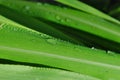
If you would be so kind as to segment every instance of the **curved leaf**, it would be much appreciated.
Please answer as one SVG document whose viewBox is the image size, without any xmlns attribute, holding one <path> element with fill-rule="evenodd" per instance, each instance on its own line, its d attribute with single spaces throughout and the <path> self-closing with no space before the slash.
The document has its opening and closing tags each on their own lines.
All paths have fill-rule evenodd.
<svg viewBox="0 0 120 80">
<path fill-rule="evenodd" d="M 3 6 L 0 6 L 0 14 L 7 17 L 8 18 L 13 20 L 19 23 L 20 24 L 24 25 L 30 28 L 44 33 L 52 36 L 63 40 L 70 41 L 70 42 L 83 45 L 84 44 L 79 41 L 63 33 L 56 29 L 51 26 L 50 25 L 38 20 L 31 17 L 23 14 L 19 14 L 19 13 L 15 11 L 10 9 Z M 2 21 L 4 20 L 2 18 L 4 17 L 0 16 Z M 4 18 L 5 19 L 4 22 L 9 21 L 7 20 Z M 10 23 L 11 21 L 9 19 Z M 13 24 L 15 24 L 14 22 Z"/>
<path fill-rule="evenodd" d="M 120 21 L 115 19 L 104 13 L 86 4 L 80 1 L 76 0 L 55 0 L 58 2 L 65 4 L 69 6 L 73 6 L 71 7 L 81 10 L 85 12 L 90 13 L 94 15 L 98 16 L 107 20 L 114 22 L 118 24 L 120 24 Z"/>
<path fill-rule="evenodd" d="M 111 48 L 109 45 L 106 45 L 105 48 L 118 52 L 120 52 L 120 48 L 119 50 L 120 44 L 120 28 L 118 24 L 114 24 L 102 19 L 102 18 L 97 17 L 83 12 L 82 11 L 78 11 L 67 8 L 62 8 L 60 7 L 47 4 L 37 3 L 33 2 L 21 1 L 8 1 L 2 0 L 0 1 L 1 5 L 2 5 L 6 6 L 17 11 L 22 12 L 25 14 L 26 14 L 30 15 L 34 17 L 43 18 L 47 20 L 48 20 L 61 24 L 66 25 L 72 28 L 80 30 L 84 32 L 86 32 L 93 35 L 97 36 L 101 38 L 106 39 L 104 42 L 106 44 L 108 44 L 106 40 L 110 41 L 111 43 L 114 47 Z M 105 45 L 103 44 L 99 44 L 103 46 Z"/>
<path fill-rule="evenodd" d="M 1 74 L 0 76 L 1 80 L 57 80 L 55 79 L 60 80 L 89 80 L 87 79 L 92 80 L 99 80 L 101 79 L 94 78 L 86 75 L 74 73 L 74 72 L 65 71 L 56 69 L 46 68 L 31 67 L 29 66 L 13 65 L 6 65 L 0 64 L 0 74 Z"/>
<path fill-rule="evenodd" d="M 60 40 L 58 40 L 43 34 L 24 27 L 15 26 L 8 24 L 4 24 L 3 22 L 0 27 L 0 35 L 3 35 L 1 36 L 0 37 L 0 58 L 3 59 L 7 59 L 15 61 L 25 62 L 32 63 L 42 64 L 69 70 L 83 74 L 91 76 L 105 80 L 113 79 L 115 80 L 119 80 L 120 78 L 119 73 L 120 75 L 120 55 L 118 54 L 114 54 L 114 53 L 109 51 L 107 55 L 105 51 L 104 51 L 93 49 L 91 49 L 75 45 L 71 44 L 67 42 L 64 42 Z"/>
</svg>

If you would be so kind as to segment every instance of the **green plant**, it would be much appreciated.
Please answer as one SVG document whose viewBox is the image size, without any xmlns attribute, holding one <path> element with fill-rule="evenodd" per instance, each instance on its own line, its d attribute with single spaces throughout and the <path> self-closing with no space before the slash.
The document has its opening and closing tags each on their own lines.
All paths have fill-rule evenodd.
<svg viewBox="0 0 120 80">
<path fill-rule="evenodd" d="M 47 68 L 43 68 L 31 67 L 27 66 L 15 65 L 4 65 L 0 64 L 0 73 L 1 74 L 0 76 L 2 80 L 22 80 L 20 79 L 29 80 L 57 80 L 55 79 L 62 80 L 78 80 L 80 79 L 85 80 L 89 80 L 87 79 L 92 80 L 98 80 L 100 79 L 90 77 L 90 76 L 79 74 L 67 71 L 60 70 Z"/>
<path fill-rule="evenodd" d="M 120 56 L 119 52 L 120 42 L 120 25 L 118 20 L 100 12 L 100 14 L 95 14 L 91 11 L 87 10 L 82 11 L 78 10 L 68 7 L 62 7 L 53 5 L 47 3 L 33 2 L 22 0 L 0 0 L 0 55 L 0 59 L 6 60 L 10 60 L 18 62 L 23 62 L 23 64 L 16 65 L 18 64 L 14 63 L 14 65 L 8 65 L 9 63 L 8 61 L 6 66 L 4 62 L 0 62 L 0 71 L 1 76 L 0 76 L 2 80 L 35 80 L 33 79 L 40 80 L 55 80 L 59 78 L 59 80 L 116 80 L 120 79 L 119 73 L 120 75 Z M 25 63 L 37 64 L 41 64 L 46 66 L 40 66 L 43 68 L 37 68 L 26 66 L 21 65 L 26 65 Z M 78 0 L 72 1 L 66 1 L 72 5 L 69 6 L 76 8 L 80 8 L 78 7 L 73 6 L 81 3 L 73 3 Z M 84 8 L 90 8 L 86 4 L 82 3 Z M 56 0 L 59 1 L 64 3 L 65 0 Z M 9 78 L 4 78 L 7 76 Z M 27 77 L 31 77 L 30 79 Z M 79 9 L 83 10 L 82 8 Z"/>
<path fill-rule="evenodd" d="M 15 10 L 19 12 L 24 12 L 22 13 L 27 14 L 36 18 L 41 18 L 55 22 L 60 24 L 65 25 L 74 29 L 80 30 L 93 35 L 93 36 L 97 36 L 101 38 L 100 41 L 93 41 L 94 39 L 92 41 L 92 43 L 96 42 L 96 44 L 100 45 L 100 47 L 114 51 L 119 52 L 120 52 L 120 48 L 119 50 L 120 44 L 119 46 L 120 42 L 120 33 L 119 24 L 117 24 L 111 23 L 107 21 L 102 19 L 102 18 L 89 14 L 86 13 L 81 11 L 77 11 L 72 9 L 66 8 L 65 9 L 58 6 L 54 6 L 54 5 L 38 3 L 38 5 L 35 4 L 37 3 L 22 1 L 3 1 L 5 0 L 1 1 L 1 3 L 2 5 L 10 7 L 10 8 Z M 99 43 L 102 41 L 103 42 L 104 44 Z M 109 44 L 110 42 L 112 45 L 111 47 Z M 28 7 L 28 9 L 25 8 Z M 80 27 L 81 26 L 83 27 Z M 98 40 L 98 39 L 96 39 L 97 40 Z"/>
</svg>

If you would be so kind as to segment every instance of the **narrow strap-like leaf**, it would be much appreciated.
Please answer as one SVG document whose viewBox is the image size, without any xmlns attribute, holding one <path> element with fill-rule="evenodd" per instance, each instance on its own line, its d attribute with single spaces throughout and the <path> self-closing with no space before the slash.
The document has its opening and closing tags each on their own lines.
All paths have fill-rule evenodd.
<svg viewBox="0 0 120 80">
<path fill-rule="evenodd" d="M 117 8 L 116 8 L 109 12 L 110 15 L 118 15 L 116 14 L 120 15 L 120 6 Z"/>
<path fill-rule="evenodd" d="M 56 69 L 46 68 L 42 68 L 34 67 L 19 65 L 12 65 L 0 64 L 0 79 L 3 80 L 99 80 L 101 79 L 93 78 L 93 77 L 81 74 L 78 74 L 73 72 L 65 71 Z"/>
<path fill-rule="evenodd" d="M 85 12 L 90 13 L 94 15 L 98 16 L 107 20 L 120 24 L 120 21 L 117 20 L 102 12 L 84 3 L 80 1 L 76 0 L 55 0 L 61 3 L 65 4 L 69 6 L 73 6 L 71 7 L 81 10 Z"/>
<path fill-rule="evenodd" d="M 85 13 L 84 12 L 71 9 L 67 8 L 62 8 L 60 7 L 47 4 L 38 3 L 25 1 L 11 1 L 7 0 L 9 1 L 2 0 L 1 2 L 0 0 L 1 5 L 3 5 L 20 12 L 24 12 L 22 13 L 27 14 L 31 16 L 39 18 L 43 18 L 47 20 L 48 20 L 61 24 L 66 25 L 72 28 L 83 31 L 88 33 L 99 37 L 105 39 L 109 41 L 111 41 L 112 44 L 116 43 L 115 44 L 119 45 L 117 46 L 115 45 L 114 45 L 115 47 L 111 48 L 108 46 L 106 46 L 106 48 L 114 51 L 120 52 L 120 51 L 118 46 L 119 46 L 120 46 L 120 28 L 118 24 L 114 24 L 107 21 L 103 19 L 96 16 Z M 105 44 L 100 44 L 103 45 Z"/>
<path fill-rule="evenodd" d="M 119 80 L 120 78 L 119 73 L 120 75 L 120 55 L 118 54 L 113 54 L 115 53 L 108 51 L 110 52 L 100 51 L 102 50 L 91 49 L 75 45 L 71 44 L 67 42 L 64 42 L 60 40 L 58 40 L 38 32 L 31 30 L 27 28 L 23 28 L 21 27 L 3 23 L 0 27 L 0 58 L 3 59 L 8 59 L 10 60 L 24 62 L 41 64 L 48 65 L 54 67 L 70 70 L 76 72 L 87 75 L 99 78 L 103 80 L 111 80 L 109 79 Z"/>
<path fill-rule="evenodd" d="M 61 32 L 58 30 L 54 28 L 48 24 L 44 23 L 43 22 L 33 18 L 29 16 L 23 14 L 19 14 L 19 13 L 15 11 L 10 9 L 3 6 L 0 6 L 0 14 L 10 19 L 12 19 L 12 20 L 17 22 L 23 25 L 25 25 L 25 26 L 30 28 L 44 33 L 57 38 L 68 41 L 78 44 L 82 45 L 84 44 L 79 41 L 67 35 L 62 32 Z M 4 19 L 5 23 L 6 21 L 11 22 L 9 19 L 9 21 L 4 18 L 5 20 Z M 2 20 L 3 22 L 3 19 L 2 18 L 0 20 Z M 2 16 L 0 16 L 1 18 Z"/>
</svg>

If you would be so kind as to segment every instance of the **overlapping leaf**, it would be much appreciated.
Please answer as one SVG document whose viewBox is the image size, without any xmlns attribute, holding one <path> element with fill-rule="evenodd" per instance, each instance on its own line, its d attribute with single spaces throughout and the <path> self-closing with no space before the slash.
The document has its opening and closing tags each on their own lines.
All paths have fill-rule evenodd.
<svg viewBox="0 0 120 80">
<path fill-rule="evenodd" d="M 95 50 L 87 48 L 74 45 L 67 42 L 64 42 L 60 40 L 58 40 L 38 32 L 28 29 L 28 28 L 16 26 L 4 23 L 2 23 L 0 27 L 0 35 L 3 35 L 1 36 L 0 37 L 0 58 L 4 59 L 8 59 L 10 60 L 24 62 L 41 64 L 48 65 L 54 67 L 56 67 L 69 70 L 87 75 L 88 75 L 102 79 L 108 80 L 112 78 L 113 79 L 120 79 L 119 74 L 120 66 L 119 68 L 120 62 L 119 64 L 120 59 L 120 55 L 115 54 L 112 52 L 108 52 L 108 54 L 107 55 L 105 51 L 97 50 Z"/>
<path fill-rule="evenodd" d="M 31 79 L 36 79 L 41 78 L 37 76 L 40 75 L 45 75 L 45 77 L 41 79 L 53 80 L 57 78 L 57 79 L 64 80 L 70 79 L 72 80 L 77 79 L 88 80 L 119 80 L 120 78 L 119 73 L 120 75 L 120 55 L 110 51 L 104 51 L 93 48 L 88 48 L 72 44 L 71 43 L 60 40 L 47 35 L 28 28 L 20 24 L 18 24 L 0 15 L 0 59 L 5 59 L 22 62 L 41 64 L 72 71 L 83 75 L 76 76 L 78 75 L 75 73 L 67 72 L 65 71 L 65 74 L 60 75 L 58 72 L 59 72 L 63 73 L 64 71 L 58 70 L 60 71 L 54 70 L 47 70 L 29 67 L 13 65 L 0 65 L 1 76 L 3 80 L 7 80 L 9 79 L 13 80 L 15 79 L 20 80 L 24 78 L 25 80 L 27 79 L 31 80 L 27 77 L 31 75 Z M 24 22 L 25 20 L 27 25 L 28 25 L 30 20 L 30 22 L 36 22 L 36 23 L 29 23 L 32 24 L 32 25 L 37 24 L 36 20 L 36 19 L 29 17 L 24 16 L 24 14 L 27 14 L 36 18 L 42 18 L 57 23 L 71 27 L 71 29 L 65 27 L 65 30 L 71 30 L 67 32 L 69 32 L 73 29 L 77 29 L 78 31 L 80 30 L 87 34 L 82 34 L 83 36 L 84 38 L 89 39 L 87 38 L 83 35 L 87 36 L 86 35 L 90 38 L 95 38 L 98 42 L 102 41 L 95 37 L 90 35 L 91 34 L 99 37 L 103 39 L 103 43 L 104 43 L 104 39 L 110 41 L 107 46 L 109 47 L 110 42 L 113 47 L 109 48 L 113 50 L 115 49 L 119 52 L 120 35 L 119 24 L 110 23 L 107 21 L 99 17 L 94 16 L 83 12 L 74 10 L 67 8 L 63 8 L 47 4 L 37 3 L 33 3 L 25 1 L 19 1 L 21 0 L 15 1 L 10 0 L 4 1 L 6 0 L 0 0 L 0 4 L 2 5 L 0 8 L 1 12 L 0 13 L 5 16 L 9 18 L 14 19 L 12 15 L 4 12 L 9 12 L 9 13 L 15 14 L 16 18 L 15 21 L 20 22 Z M 18 17 L 16 13 L 22 13 L 23 13 L 23 16 Z M 77 34 L 80 35 L 79 33 L 74 31 L 76 35 Z M 23 18 L 28 18 L 28 21 L 27 23 L 26 19 Z M 13 11 L 14 12 L 15 9 L 17 11 L 13 13 L 12 12 Z M 83 76 L 85 75 L 90 75 L 88 76 Z M 7 75 L 7 78 L 4 76 Z M 92 78 L 92 77 L 96 77 L 97 78 Z M 61 29 L 63 30 L 63 26 Z M 114 45 L 114 44 L 114 43 L 118 45 Z M 12 70 L 11 74 L 10 70 Z M 24 74 L 24 76 L 20 77 Z M 48 24 L 47 29 L 49 26 Z M 56 33 L 58 33 L 57 30 Z M 64 77 L 61 76 L 64 75 Z M 19 74 L 14 74 L 17 73 Z"/>
<path fill-rule="evenodd" d="M 85 12 L 90 13 L 94 15 L 98 16 L 110 21 L 120 24 L 120 21 L 117 20 L 102 12 L 84 3 L 77 0 L 55 0 L 57 1 L 64 4 L 69 5 L 67 6 L 72 6 L 74 8 L 81 10 Z"/>
<path fill-rule="evenodd" d="M 100 44 L 102 46 L 109 50 L 114 50 L 112 51 L 120 52 L 119 48 L 120 44 L 120 29 L 119 24 L 114 24 L 107 21 L 101 18 L 88 14 L 83 12 L 70 9 L 66 8 L 62 8 L 60 7 L 47 4 L 37 3 L 33 2 L 21 1 L 6 1 L 2 0 L 0 1 L 1 5 L 2 5 L 6 6 L 17 11 L 22 12 L 25 14 L 27 14 L 34 17 L 40 18 L 44 18 L 44 19 L 52 21 L 60 24 L 67 25 L 69 27 L 83 31 L 88 33 L 99 37 L 103 39 L 104 39 L 103 43 L 108 44 L 108 45 Z M 113 46 L 114 47 L 110 47 L 109 44 L 106 42 L 109 42 L 110 40 L 110 42 Z M 100 42 L 95 41 L 98 43 Z M 93 42 L 94 44 L 94 41 Z"/>
<path fill-rule="evenodd" d="M 75 73 L 67 71 L 60 70 L 47 68 L 43 68 L 31 67 L 27 66 L 15 65 L 6 65 L 0 64 L 0 76 L 1 80 L 57 80 L 55 79 L 60 80 L 81 80 L 79 79 L 85 80 L 89 80 L 87 79 L 92 80 L 101 80 L 96 78 L 95 78 L 85 75 Z"/>
</svg>

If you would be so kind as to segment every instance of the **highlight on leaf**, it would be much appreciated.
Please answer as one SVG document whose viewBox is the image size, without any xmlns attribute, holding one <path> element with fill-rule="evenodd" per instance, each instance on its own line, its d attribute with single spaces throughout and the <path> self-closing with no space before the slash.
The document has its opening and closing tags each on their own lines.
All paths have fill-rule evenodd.
<svg viewBox="0 0 120 80">
<path fill-rule="evenodd" d="M 35 0 L 0 0 L 0 79 L 5 80 L 57 80 L 55 79 L 62 80 L 120 80 L 120 50 L 120 29 L 119 12 L 119 8 L 111 9 L 120 3 L 114 3 L 112 6 L 108 1 L 112 2 L 112 0 L 105 1 L 104 7 L 105 13 L 96 9 L 81 1 L 75 0 L 57 0 L 53 1 Z M 93 1 L 89 1 L 91 5 Z M 110 10 L 107 6 L 111 6 Z M 98 3 L 101 1 L 96 1 Z"/>
</svg>

